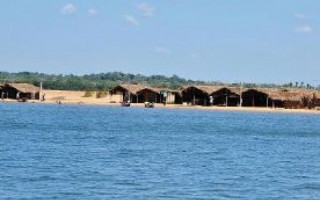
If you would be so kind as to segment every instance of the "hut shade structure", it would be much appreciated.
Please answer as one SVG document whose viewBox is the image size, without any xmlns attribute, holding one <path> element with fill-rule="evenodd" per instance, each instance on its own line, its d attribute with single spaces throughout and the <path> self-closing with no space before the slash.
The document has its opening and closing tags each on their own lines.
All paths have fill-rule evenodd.
<svg viewBox="0 0 320 200">
<path fill-rule="evenodd" d="M 181 92 L 177 90 L 166 89 L 160 88 L 155 88 L 155 90 L 160 91 L 160 99 L 161 103 L 170 104 L 182 104 L 182 99 Z M 166 93 L 166 97 L 165 95 Z"/>
<path fill-rule="evenodd" d="M 133 103 L 137 103 L 139 102 L 139 98 L 138 93 L 139 91 L 145 88 L 146 87 L 141 85 L 121 84 L 123 85 L 119 85 L 113 88 L 110 92 L 112 94 L 122 95 L 123 102 L 125 102 L 129 101 Z"/>
<path fill-rule="evenodd" d="M 39 100 L 39 98 L 40 88 L 37 87 L 33 85 L 25 83 L 9 83 L 11 84 L 6 84 L 2 86 L 1 96 L 4 98 L 13 99 L 34 99 Z"/>
<path fill-rule="evenodd" d="M 179 94 L 180 94 L 180 98 L 181 100 L 181 96 L 180 92 L 179 91 L 162 88 L 154 88 L 141 85 L 127 84 L 122 84 L 115 87 L 111 90 L 110 91 L 111 94 L 115 95 L 122 95 L 123 101 L 124 102 L 129 101 L 133 103 L 142 103 L 146 102 L 157 103 L 164 103 L 165 99 L 163 97 L 163 92 L 167 92 L 167 103 L 171 104 L 175 103 L 179 101 Z"/>
<path fill-rule="evenodd" d="M 268 92 L 261 89 L 248 89 L 244 91 L 241 96 L 242 96 L 242 106 L 251 107 L 269 107 L 270 105 L 270 98 Z"/>
<path fill-rule="evenodd" d="M 216 91 L 211 94 L 213 102 L 212 101 L 213 105 L 224 106 L 239 106 L 240 104 L 240 88 L 228 88 L 224 87 Z"/>
<path fill-rule="evenodd" d="M 161 89 L 148 88 L 144 88 L 144 89 L 138 91 L 137 93 L 139 97 L 138 99 L 139 103 L 149 102 L 154 103 L 161 103 L 161 97 L 160 92 L 161 94 Z"/>
<path fill-rule="evenodd" d="M 188 86 L 190 87 L 183 88 L 182 91 L 182 96 L 183 102 L 185 102 L 194 105 L 203 105 L 205 106 L 210 105 L 209 101 L 210 95 L 220 89 L 221 89 L 221 87 L 213 86 Z"/>
<path fill-rule="evenodd" d="M 288 109 L 297 109 L 310 107 L 312 100 L 312 95 L 309 91 L 301 90 L 291 90 L 284 89 L 280 90 L 277 90 L 273 91 L 270 95 L 272 102 L 276 102 L 274 107 L 282 107 Z"/>
</svg>

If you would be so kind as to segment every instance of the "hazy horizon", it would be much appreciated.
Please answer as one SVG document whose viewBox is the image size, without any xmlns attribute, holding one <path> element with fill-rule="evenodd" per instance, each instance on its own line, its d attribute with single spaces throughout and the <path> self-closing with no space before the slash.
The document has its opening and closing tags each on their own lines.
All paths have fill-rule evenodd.
<svg viewBox="0 0 320 200">
<path fill-rule="evenodd" d="M 320 61 L 320 37 L 318 33 L 320 21 L 320 1 L 313 0 L 307 1 L 295 0 L 271 1 L 233 0 L 164 0 L 160 2 L 155 0 L 129 1 L 69 0 L 43 1 L 39 0 L 21 1 L 16 2 L 5 0 L 0 2 L 0 30 L 3 34 L 0 38 L 0 71 L 16 72 L 25 71 L 53 74 L 74 74 L 78 75 L 119 71 L 126 73 L 149 75 L 161 75 L 170 76 L 174 74 L 187 79 L 209 81 L 219 81 L 228 83 L 237 82 L 272 83 L 281 84 L 295 81 L 309 83 L 316 86 L 320 85 L 320 69 L 318 65 Z"/>
</svg>

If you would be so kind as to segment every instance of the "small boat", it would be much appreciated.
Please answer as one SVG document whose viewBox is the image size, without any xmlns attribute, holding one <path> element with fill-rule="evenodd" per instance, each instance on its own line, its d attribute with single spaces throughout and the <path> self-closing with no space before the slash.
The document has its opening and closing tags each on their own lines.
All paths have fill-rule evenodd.
<svg viewBox="0 0 320 200">
<path fill-rule="evenodd" d="M 153 104 L 155 103 L 145 102 L 145 107 L 148 108 L 154 108 L 155 105 Z"/>
<path fill-rule="evenodd" d="M 27 98 L 20 98 L 19 97 L 18 102 L 27 102 Z"/>
<path fill-rule="evenodd" d="M 130 107 L 130 103 L 131 105 L 130 101 L 126 101 L 128 102 L 123 102 L 122 101 L 121 106 L 126 107 Z"/>
</svg>

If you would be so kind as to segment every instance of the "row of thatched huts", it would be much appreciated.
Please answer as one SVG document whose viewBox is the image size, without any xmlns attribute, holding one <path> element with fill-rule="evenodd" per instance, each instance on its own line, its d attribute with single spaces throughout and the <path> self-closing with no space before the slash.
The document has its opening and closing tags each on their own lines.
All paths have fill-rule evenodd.
<svg viewBox="0 0 320 200">
<path fill-rule="evenodd" d="M 248 88 L 240 87 L 218 86 L 188 86 L 184 87 L 179 90 L 174 90 L 163 88 L 155 88 L 141 85 L 129 84 L 122 84 L 113 88 L 110 92 L 113 95 L 120 95 L 123 102 L 128 101 L 132 103 L 137 103 L 152 102 L 157 103 L 180 104 L 211 106 L 227 106 L 262 107 L 272 107 L 296 109 L 303 108 L 309 108 L 320 107 L 320 92 L 317 90 L 303 89 L 281 88 L 277 89 L 273 88 Z M 40 88 L 30 84 L 22 83 L 10 83 L 6 84 L 0 85 L 0 91 L 1 99 L 31 99 L 40 100 Z"/>
<path fill-rule="evenodd" d="M 183 104 L 196 105 L 211 106 L 209 105 L 224 106 L 265 107 L 274 107 L 295 109 L 302 108 L 311 108 L 320 106 L 320 92 L 316 90 L 298 89 L 249 88 L 221 86 L 187 86 L 180 89 L 182 90 L 173 90 L 161 88 L 154 88 L 138 85 L 123 84 L 117 86 L 111 90 L 111 94 L 123 95 L 123 101 L 130 101 L 133 103 L 142 103 L 146 101 L 150 102 L 161 103 L 165 102 L 170 104 Z"/>
<path fill-rule="evenodd" d="M 122 84 L 117 86 L 110 91 L 111 94 L 121 95 L 123 99 L 123 101 L 129 101 L 133 103 L 142 103 L 146 102 L 163 103 L 165 102 L 171 104 L 175 104 L 180 103 L 182 102 L 181 98 L 180 91 L 161 88 L 154 88 L 141 85 Z"/>
</svg>

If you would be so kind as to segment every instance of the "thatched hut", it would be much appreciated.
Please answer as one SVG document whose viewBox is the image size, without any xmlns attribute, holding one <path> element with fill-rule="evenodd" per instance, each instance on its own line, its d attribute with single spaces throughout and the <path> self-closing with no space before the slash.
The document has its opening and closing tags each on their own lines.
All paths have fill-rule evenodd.
<svg viewBox="0 0 320 200">
<path fill-rule="evenodd" d="M 143 85 L 125 84 L 121 84 L 112 89 L 110 92 L 113 95 L 121 95 L 123 98 L 123 102 L 131 100 L 130 101 L 133 103 L 142 103 L 147 102 L 160 103 L 164 103 L 165 99 L 167 104 L 179 103 L 180 98 L 181 100 L 181 94 L 179 97 L 179 91 L 162 88 L 156 88 L 148 87 Z M 166 96 L 165 98 L 163 97 Z"/>
<path fill-rule="evenodd" d="M 217 91 L 223 87 L 220 86 L 190 86 L 182 88 L 182 98 L 183 102 L 190 103 L 193 105 L 205 105 L 203 106 L 209 105 L 209 99 L 211 94 Z"/>
<path fill-rule="evenodd" d="M 182 100 L 181 91 L 177 90 L 175 90 L 164 88 L 153 88 L 151 89 L 160 93 L 160 101 L 161 103 L 170 104 L 181 104 L 182 102 Z"/>
<path fill-rule="evenodd" d="M 279 89 L 275 90 L 269 94 L 272 101 L 272 106 L 275 107 L 282 107 L 288 109 L 290 109 L 311 108 L 312 106 L 312 96 L 313 98 L 312 92 L 304 89 Z"/>
<path fill-rule="evenodd" d="M 295 109 L 301 108 L 302 102 L 301 96 L 296 94 L 293 95 L 293 94 L 285 92 L 276 92 L 278 93 L 274 93 L 270 94 L 271 99 L 272 103 L 272 107 L 279 107 Z"/>
<path fill-rule="evenodd" d="M 123 102 L 129 101 L 133 103 L 138 103 L 139 101 L 138 92 L 146 87 L 142 85 L 126 84 L 122 84 L 113 88 L 110 92 L 113 95 L 121 95 L 123 100 Z"/>
<path fill-rule="evenodd" d="M 266 107 L 270 106 L 270 100 L 269 93 L 268 89 L 258 88 L 252 89 L 254 88 L 249 88 L 251 89 L 246 89 L 242 92 L 241 96 L 242 100 L 242 106 L 251 107 Z"/>
<path fill-rule="evenodd" d="M 142 89 L 137 92 L 138 98 L 138 102 L 141 103 L 147 102 L 156 103 L 161 103 L 161 91 L 162 89 L 146 87 Z"/>
<path fill-rule="evenodd" d="M 39 100 L 39 98 L 40 88 L 30 84 L 24 83 L 10 83 L 2 86 L 1 96 L 2 98 L 15 99 L 25 99 L 23 100 L 31 99 L 35 99 Z"/>
<path fill-rule="evenodd" d="M 211 94 L 213 102 L 212 101 L 213 105 L 224 106 L 239 106 L 241 102 L 240 103 L 241 90 L 240 88 L 232 87 L 224 87 L 222 88 L 217 90 L 212 93 Z"/>
</svg>

